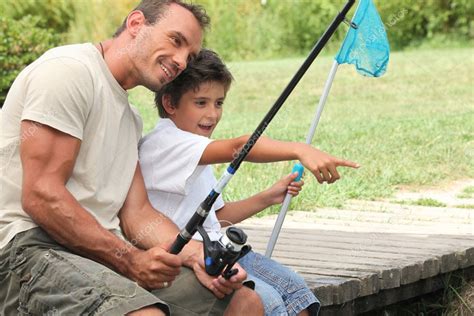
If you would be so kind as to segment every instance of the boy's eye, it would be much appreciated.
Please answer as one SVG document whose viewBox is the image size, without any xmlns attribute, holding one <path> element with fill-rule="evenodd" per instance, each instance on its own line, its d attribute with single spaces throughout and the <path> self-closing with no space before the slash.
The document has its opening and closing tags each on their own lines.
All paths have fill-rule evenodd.
<svg viewBox="0 0 474 316">
<path fill-rule="evenodd" d="M 206 101 L 204 100 L 197 100 L 195 101 L 196 105 L 200 106 L 204 106 L 206 105 Z"/>
<path fill-rule="evenodd" d="M 217 102 L 216 103 L 216 107 L 221 108 L 223 106 L 224 102 L 225 101 L 219 101 Z"/>
</svg>

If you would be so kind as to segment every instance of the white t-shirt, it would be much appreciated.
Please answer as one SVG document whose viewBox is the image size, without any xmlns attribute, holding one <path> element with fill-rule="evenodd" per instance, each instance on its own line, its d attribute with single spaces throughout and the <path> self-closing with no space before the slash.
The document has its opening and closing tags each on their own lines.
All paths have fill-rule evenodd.
<svg viewBox="0 0 474 316">
<path fill-rule="evenodd" d="M 169 119 L 160 119 L 152 132 L 147 135 L 140 141 L 139 150 L 140 164 L 149 198 L 153 206 L 173 220 L 180 229 L 185 226 L 200 204 L 210 192 L 216 182 L 211 165 L 197 165 L 205 149 L 211 140 L 202 136 L 181 130 Z M 219 195 L 203 225 L 212 240 L 218 240 L 221 235 L 220 230 L 221 226 L 214 212 L 224 206 L 224 200 Z M 201 240 L 199 233 L 195 234 L 194 239 Z"/>
<path fill-rule="evenodd" d="M 23 70 L 16 79 L 9 92 L 0 116 L 0 246 L 2 248 L 18 233 L 37 226 L 22 209 L 21 202 L 22 169 L 19 152 L 20 139 L 31 137 L 40 124 L 44 124 L 81 140 L 81 147 L 70 178 L 66 184 L 67 188 L 80 204 L 94 216 L 102 226 L 110 230 L 120 229 L 117 214 L 123 204 L 130 187 L 138 159 L 137 149 L 142 130 L 142 121 L 137 111 L 131 107 L 128 101 L 128 94 L 116 81 L 99 52 L 91 43 L 59 47 L 49 50 L 37 60 Z M 30 120 L 39 123 L 20 136 L 20 124 L 21 120 Z"/>
</svg>

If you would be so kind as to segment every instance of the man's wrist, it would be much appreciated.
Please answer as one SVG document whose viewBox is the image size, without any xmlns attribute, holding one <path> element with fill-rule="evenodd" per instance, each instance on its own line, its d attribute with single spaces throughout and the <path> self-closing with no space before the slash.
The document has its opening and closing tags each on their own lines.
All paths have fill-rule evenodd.
<svg viewBox="0 0 474 316">
<path fill-rule="evenodd" d="M 115 255 L 116 260 L 114 262 L 115 269 L 122 274 L 130 278 L 133 276 L 133 269 L 136 265 L 136 255 L 143 251 L 137 248 L 130 244 L 127 244 L 121 253 L 116 252 Z"/>
</svg>

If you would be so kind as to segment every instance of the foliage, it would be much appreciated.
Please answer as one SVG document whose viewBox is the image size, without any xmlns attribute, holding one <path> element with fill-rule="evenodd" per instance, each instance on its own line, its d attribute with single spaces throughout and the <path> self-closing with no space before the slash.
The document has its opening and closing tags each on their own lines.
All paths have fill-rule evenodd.
<svg viewBox="0 0 474 316">
<path fill-rule="evenodd" d="M 205 45 L 219 52 L 226 60 L 263 59 L 288 56 L 305 55 L 315 43 L 344 4 L 343 0 L 336 1 L 330 0 L 268 0 L 264 1 L 250 0 L 194 0 L 204 6 L 211 17 L 212 26 L 205 39 Z M 422 2 L 407 0 L 396 0 L 390 1 L 374 0 L 387 30 L 392 49 L 396 50 L 421 45 L 427 41 L 434 41 L 435 46 L 450 45 L 454 43 L 470 41 L 474 38 L 474 2 L 469 0 L 429 0 Z M 112 35 L 129 12 L 138 4 L 139 0 L 83 0 L 79 1 L 59 0 L 2 0 L 0 4 L 0 10 L 7 16 L 17 19 L 29 14 L 42 17 L 39 26 L 51 28 L 60 33 L 65 33 L 63 43 L 100 41 Z M 333 51 L 338 48 L 347 30 L 347 26 L 341 26 L 326 48 Z M 356 5 L 347 16 L 352 16 Z"/>
<path fill-rule="evenodd" d="M 11 85 L 18 74 L 21 70 L 36 59 L 49 48 L 56 46 L 59 42 L 59 37 L 49 30 L 38 27 L 41 23 L 39 17 L 26 16 L 18 20 L 10 18 L 0 17 L 0 36 L 1 40 L 0 51 L 0 104 L 3 105 L 7 93 Z"/>
<path fill-rule="evenodd" d="M 70 26 L 66 41 L 69 43 L 90 42 L 96 42 L 101 41 L 112 36 L 130 11 L 140 2 L 136 0 L 82 0 L 80 1 L 72 1 L 76 15 Z"/>
<path fill-rule="evenodd" d="M 0 10 L 4 16 L 17 20 L 29 15 L 39 17 L 37 20 L 36 27 L 50 29 L 57 33 L 64 33 L 68 31 L 70 22 L 74 20 L 75 12 L 73 4 L 75 2 L 68 0 L 23 0 L 19 1 L 7 0 L 0 1 Z"/>
</svg>

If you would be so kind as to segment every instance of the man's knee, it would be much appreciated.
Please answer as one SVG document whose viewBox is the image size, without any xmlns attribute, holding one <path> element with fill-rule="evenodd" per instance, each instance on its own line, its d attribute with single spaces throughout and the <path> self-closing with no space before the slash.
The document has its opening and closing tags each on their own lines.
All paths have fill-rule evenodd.
<svg viewBox="0 0 474 316">
<path fill-rule="evenodd" d="M 264 309 L 263 304 L 259 296 L 255 291 L 250 289 L 246 287 L 243 287 L 235 292 L 229 305 L 225 313 L 226 316 L 235 315 L 264 315 Z"/>
</svg>

